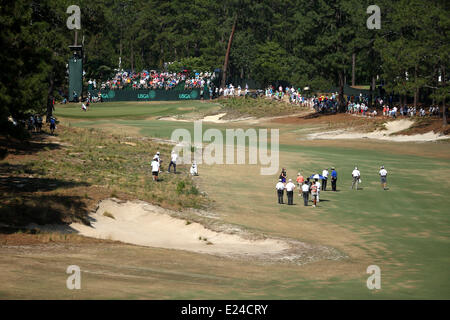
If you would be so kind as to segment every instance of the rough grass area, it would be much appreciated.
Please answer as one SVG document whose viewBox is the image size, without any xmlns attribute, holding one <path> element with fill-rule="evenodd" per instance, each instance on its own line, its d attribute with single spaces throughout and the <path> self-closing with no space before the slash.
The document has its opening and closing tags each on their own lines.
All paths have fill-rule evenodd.
<svg viewBox="0 0 450 320">
<path fill-rule="evenodd" d="M 241 117 L 254 117 L 258 118 L 292 114 L 297 113 L 308 109 L 285 102 L 264 98 L 259 98 L 255 99 L 251 98 L 230 98 L 219 101 L 222 106 L 221 112 L 225 112 L 228 114 L 221 119 L 231 119 Z"/>
<path fill-rule="evenodd" d="M 44 232 L 37 229 L 28 229 L 6 228 L 0 228 L 0 245 L 5 246 L 22 246 L 26 245 L 49 244 L 70 244 L 72 245 L 77 243 L 82 244 L 94 244 L 98 243 L 109 244 L 115 243 L 114 241 L 108 240 L 85 237 L 77 234 L 70 234 L 54 232 Z"/>
<path fill-rule="evenodd" d="M 168 208 L 178 210 L 184 208 L 204 208 L 209 202 L 198 190 L 189 174 L 187 166 L 177 165 L 178 174 L 161 173 L 159 182 L 152 182 L 150 164 L 151 158 L 157 151 L 161 152 L 163 172 L 167 170 L 171 146 L 155 142 L 150 139 L 126 137 L 107 133 L 99 130 L 58 126 L 57 137 L 48 136 L 44 134 L 37 136 L 27 146 L 1 141 L 8 147 L 8 156 L 0 162 L 0 223 L 16 226 L 23 226 L 30 223 L 44 224 L 49 223 L 69 223 L 74 221 L 89 224 L 86 214 L 95 207 L 99 200 L 109 197 L 117 197 L 125 200 L 138 199 Z"/>
<path fill-rule="evenodd" d="M 365 132 L 371 132 L 375 130 L 386 130 L 385 125 L 388 119 L 384 117 L 369 118 L 345 113 L 329 114 L 312 113 L 307 115 L 301 115 L 274 119 L 270 122 L 284 124 L 290 124 L 300 126 L 321 126 L 325 130 L 350 129 Z"/>
</svg>

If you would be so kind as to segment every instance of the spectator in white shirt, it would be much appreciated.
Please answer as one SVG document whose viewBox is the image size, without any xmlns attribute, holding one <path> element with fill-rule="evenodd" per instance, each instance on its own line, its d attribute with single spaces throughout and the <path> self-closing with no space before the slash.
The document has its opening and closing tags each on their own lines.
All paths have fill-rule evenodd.
<svg viewBox="0 0 450 320">
<path fill-rule="evenodd" d="M 157 181 L 158 179 L 159 170 L 160 166 L 158 159 L 155 156 L 151 162 L 152 172 L 153 181 Z"/>
<path fill-rule="evenodd" d="M 284 196 L 284 191 L 285 187 L 281 180 L 282 179 L 279 179 L 277 185 L 276 183 L 276 187 L 278 198 L 278 202 L 279 204 L 283 204 L 284 202 L 283 198 Z"/>
<path fill-rule="evenodd" d="M 381 184 L 384 190 L 387 190 L 386 183 L 387 185 L 387 170 L 385 170 L 384 166 L 381 166 L 380 169 L 379 173 L 381 181 Z"/>
<path fill-rule="evenodd" d="M 190 171 L 191 175 L 193 175 L 197 176 L 198 174 L 198 170 L 196 162 L 194 161 L 192 164 L 191 169 L 190 167 Z"/>
<path fill-rule="evenodd" d="M 176 163 L 178 155 L 177 154 L 175 151 L 172 151 L 171 156 L 171 161 L 168 168 L 168 172 L 170 173 L 171 166 L 173 166 L 174 170 L 174 173 L 176 173 Z"/>
<path fill-rule="evenodd" d="M 286 191 L 288 199 L 288 205 L 293 205 L 293 195 L 295 187 L 295 185 L 296 184 L 292 183 L 292 179 L 289 179 L 288 183 L 286 185 Z"/>
<path fill-rule="evenodd" d="M 361 176 L 360 172 L 356 166 L 352 173 L 352 190 L 356 184 L 356 190 L 358 190 L 358 185 L 360 182 L 360 176 Z"/>
<path fill-rule="evenodd" d="M 328 177 L 329 171 L 328 173 L 328 168 L 326 169 L 324 169 L 322 173 L 323 178 L 322 181 L 322 190 L 325 191 L 326 191 L 326 189 Z"/>
<path fill-rule="evenodd" d="M 308 206 L 309 194 L 310 189 L 309 184 L 305 183 L 301 186 L 303 196 L 304 204 L 304 206 Z"/>
<path fill-rule="evenodd" d="M 317 187 L 317 196 L 316 194 L 317 203 L 321 202 L 320 201 L 320 196 L 321 184 L 318 179 L 315 179 L 315 184 Z"/>
<path fill-rule="evenodd" d="M 162 160 L 160 156 L 160 152 L 158 151 L 154 156 L 154 158 L 156 158 L 159 164 L 159 172 L 161 172 L 161 166 Z"/>
</svg>

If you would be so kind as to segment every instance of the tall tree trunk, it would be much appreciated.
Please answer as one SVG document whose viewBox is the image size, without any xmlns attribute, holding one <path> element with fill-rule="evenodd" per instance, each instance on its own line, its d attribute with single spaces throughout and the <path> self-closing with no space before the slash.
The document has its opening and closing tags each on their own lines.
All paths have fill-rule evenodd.
<svg viewBox="0 0 450 320">
<path fill-rule="evenodd" d="M 376 78 L 373 74 L 371 84 L 371 90 L 372 94 L 371 98 L 371 102 L 370 102 L 373 107 L 374 105 L 375 96 L 376 84 Z"/>
<path fill-rule="evenodd" d="M 345 112 L 345 108 L 344 91 L 344 77 L 343 72 L 341 69 L 338 73 L 339 79 L 339 93 L 338 97 L 339 101 L 339 112 Z"/>
<path fill-rule="evenodd" d="M 352 81 L 351 79 L 352 86 L 355 86 L 355 76 L 356 60 L 356 55 L 354 52 L 352 55 Z"/>
<path fill-rule="evenodd" d="M 444 92 L 442 104 L 443 122 L 443 127 L 447 126 L 448 122 L 447 120 L 446 109 L 446 93 Z M 441 80 L 442 78 L 442 84 L 445 89 L 446 82 L 445 84 L 445 76 L 446 78 L 445 71 L 445 66 L 443 65 L 441 66 L 442 70 L 442 75 Z"/>
<path fill-rule="evenodd" d="M 416 64 L 414 71 L 414 80 L 415 84 L 414 93 L 414 108 L 416 108 L 417 104 L 418 96 L 417 79 L 417 66 Z"/>
<path fill-rule="evenodd" d="M 121 26 L 120 38 L 119 47 L 119 69 L 122 69 L 122 62 L 121 64 L 122 58 L 122 48 L 123 50 L 122 41 L 122 24 Z"/>
<path fill-rule="evenodd" d="M 131 66 L 131 71 L 134 72 L 134 50 L 133 41 L 131 41 L 131 54 L 130 58 Z"/>
<path fill-rule="evenodd" d="M 237 16 L 236 14 L 234 20 L 233 24 L 232 29 L 228 43 L 223 69 L 221 87 L 225 87 L 226 84 L 227 72 L 228 67 L 230 50 L 234 35 L 237 22 Z"/>
<path fill-rule="evenodd" d="M 47 123 L 50 122 L 50 118 L 52 117 L 53 113 L 53 107 L 54 109 L 53 100 L 54 80 L 54 76 L 53 71 L 50 72 L 49 81 L 49 85 L 47 93 L 47 104 L 46 117 L 46 121 Z"/>
</svg>

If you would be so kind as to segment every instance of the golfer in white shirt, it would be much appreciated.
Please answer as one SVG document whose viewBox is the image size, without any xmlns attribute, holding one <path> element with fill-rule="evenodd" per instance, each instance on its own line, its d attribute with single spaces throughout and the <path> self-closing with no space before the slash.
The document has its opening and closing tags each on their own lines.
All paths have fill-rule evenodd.
<svg viewBox="0 0 450 320">
<path fill-rule="evenodd" d="M 356 166 L 352 173 L 352 188 L 351 186 L 352 190 L 356 184 L 356 190 L 358 190 L 358 185 L 360 182 L 360 176 L 361 176 L 360 172 Z"/>
<path fill-rule="evenodd" d="M 159 165 L 159 171 L 160 173 L 161 165 L 162 161 L 160 157 L 160 153 L 159 151 L 154 155 L 154 159 L 156 159 L 158 161 Z"/>
<path fill-rule="evenodd" d="M 289 179 L 288 183 L 286 185 L 286 191 L 288 199 L 288 205 L 293 205 L 293 193 L 295 188 L 295 184 L 293 182 L 292 184 L 292 179 Z"/>
<path fill-rule="evenodd" d="M 309 191 L 310 189 L 309 184 L 305 183 L 301 186 L 303 196 L 304 204 L 304 206 L 308 206 L 309 195 Z"/>
<path fill-rule="evenodd" d="M 191 175 L 196 176 L 198 175 L 198 170 L 196 162 L 194 161 L 192 164 L 191 169 L 190 167 L 190 171 Z"/>
<path fill-rule="evenodd" d="M 176 173 L 176 163 L 178 155 L 177 154 L 175 151 L 172 151 L 171 156 L 171 161 L 168 168 L 168 172 L 170 173 L 171 166 L 173 166 L 174 170 L 174 173 Z"/>
<path fill-rule="evenodd" d="M 279 179 L 277 185 L 276 183 L 276 187 L 278 198 L 278 202 L 279 204 L 283 204 L 284 202 L 283 198 L 284 194 L 284 191 L 285 187 L 281 180 L 282 179 Z"/>
<path fill-rule="evenodd" d="M 381 181 L 381 184 L 384 190 L 387 190 L 386 183 L 387 185 L 387 170 L 383 167 L 385 166 L 381 166 L 380 169 L 379 173 Z"/>
<path fill-rule="evenodd" d="M 158 159 L 155 157 L 155 159 L 154 157 L 151 163 L 152 171 L 152 173 L 153 181 L 157 181 L 158 179 L 159 170 L 160 166 Z"/>
<path fill-rule="evenodd" d="M 322 173 L 323 178 L 322 181 L 322 190 L 325 191 L 326 191 L 327 182 L 329 173 L 328 170 L 329 169 L 324 169 Z"/>
</svg>

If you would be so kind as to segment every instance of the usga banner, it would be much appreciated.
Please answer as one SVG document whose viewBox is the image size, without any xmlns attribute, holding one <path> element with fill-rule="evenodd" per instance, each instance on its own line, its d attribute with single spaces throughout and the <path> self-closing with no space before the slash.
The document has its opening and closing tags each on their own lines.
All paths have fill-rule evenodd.
<svg viewBox="0 0 450 320">
<path fill-rule="evenodd" d="M 197 100 L 201 98 L 200 89 L 186 90 L 143 90 L 142 89 L 138 90 L 88 90 L 92 97 L 98 97 L 99 91 L 104 101 L 157 101 L 180 100 Z M 204 99 L 209 99 L 209 91 L 206 89 L 203 90 L 204 95 Z"/>
</svg>

